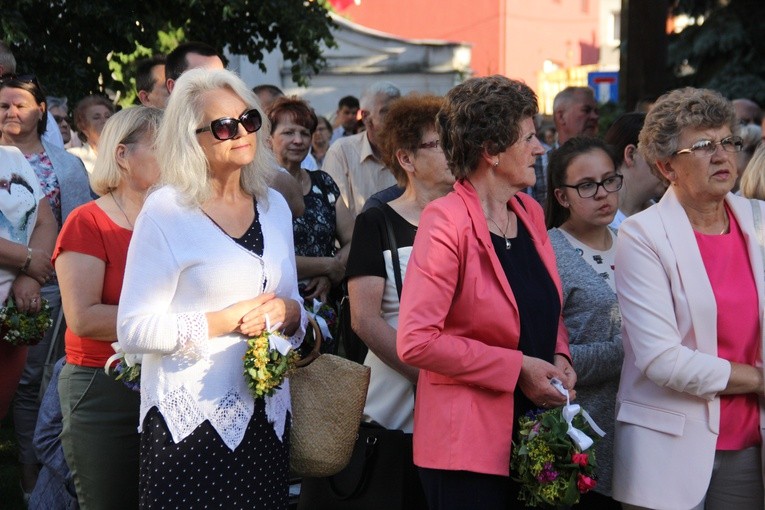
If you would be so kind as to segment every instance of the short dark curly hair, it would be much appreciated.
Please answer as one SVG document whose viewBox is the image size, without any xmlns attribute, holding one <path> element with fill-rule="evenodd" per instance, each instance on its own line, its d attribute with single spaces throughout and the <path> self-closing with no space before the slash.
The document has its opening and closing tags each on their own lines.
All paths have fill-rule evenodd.
<svg viewBox="0 0 765 510">
<path fill-rule="evenodd" d="M 271 106 L 268 112 L 268 117 L 271 124 L 271 135 L 276 131 L 279 119 L 282 114 L 289 114 L 297 125 L 307 128 L 312 135 L 318 126 L 318 119 L 314 111 L 306 101 L 295 96 L 288 97 L 282 96 L 277 99 Z"/>
<path fill-rule="evenodd" d="M 409 94 L 409 95 L 393 100 L 385 117 L 384 126 L 378 134 L 382 160 L 392 172 L 399 186 L 405 187 L 408 182 L 406 172 L 401 166 L 396 156 L 396 152 L 400 149 L 413 152 L 417 150 L 419 145 L 426 130 L 435 128 L 436 116 L 440 109 L 444 104 L 444 97 L 426 94 Z"/>
<path fill-rule="evenodd" d="M 499 74 L 487 77 L 473 78 L 451 89 L 446 96 L 446 103 L 437 116 L 437 128 L 449 167 L 455 177 L 459 179 L 468 177 L 478 166 L 478 162 L 484 150 L 491 155 L 499 154 L 520 138 L 520 121 L 538 114 L 537 97 L 533 90 L 523 82 L 509 79 Z"/>
</svg>

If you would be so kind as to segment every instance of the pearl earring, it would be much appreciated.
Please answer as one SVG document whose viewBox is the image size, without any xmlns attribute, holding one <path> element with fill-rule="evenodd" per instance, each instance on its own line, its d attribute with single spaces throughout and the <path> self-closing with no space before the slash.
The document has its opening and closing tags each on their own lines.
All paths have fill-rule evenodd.
<svg viewBox="0 0 765 510">
<path fill-rule="evenodd" d="M 499 161 L 497 160 L 495 161 L 494 161 L 493 165 L 495 168 L 498 167 L 499 163 Z"/>
</svg>

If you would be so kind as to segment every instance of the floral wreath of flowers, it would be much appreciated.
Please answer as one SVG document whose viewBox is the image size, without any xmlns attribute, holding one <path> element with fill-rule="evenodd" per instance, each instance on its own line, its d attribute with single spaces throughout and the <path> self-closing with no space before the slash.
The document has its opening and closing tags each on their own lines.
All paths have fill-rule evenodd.
<svg viewBox="0 0 765 510">
<path fill-rule="evenodd" d="M 260 336 L 247 339 L 247 350 L 243 358 L 244 374 L 250 392 L 254 398 L 262 398 L 273 395 L 280 387 L 284 380 L 295 367 L 300 358 L 299 354 L 294 350 L 289 342 L 277 329 L 282 324 L 278 324 L 271 328 L 268 315 L 265 316 L 266 327 Z"/>
<path fill-rule="evenodd" d="M 23 312 L 18 309 L 12 297 L 9 296 L 5 305 L 0 310 L 0 334 L 4 341 L 16 346 L 21 346 L 25 345 L 30 346 L 38 344 L 44 337 L 45 333 L 52 325 L 51 311 L 47 300 L 41 297 L 41 306 L 39 312 Z"/>
<path fill-rule="evenodd" d="M 543 411 L 531 411 L 519 419 L 519 442 L 513 446 L 510 468 L 514 479 L 522 484 L 519 499 L 525 502 L 526 506 L 549 507 L 571 506 L 579 502 L 580 497 L 597 486 L 597 463 L 595 451 L 590 449 L 594 442 L 591 436 L 598 438 L 606 435 L 579 405 L 567 403 L 566 406 Z M 568 398 L 568 391 L 554 378 L 552 384 Z"/>
</svg>

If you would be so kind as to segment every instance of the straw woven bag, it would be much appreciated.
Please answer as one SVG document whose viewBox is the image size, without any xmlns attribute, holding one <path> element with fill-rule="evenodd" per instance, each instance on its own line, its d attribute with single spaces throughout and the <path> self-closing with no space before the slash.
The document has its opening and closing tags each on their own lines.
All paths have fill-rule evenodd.
<svg viewBox="0 0 765 510">
<path fill-rule="evenodd" d="M 315 345 L 311 353 L 298 363 L 298 367 L 289 377 L 292 402 L 291 451 L 290 466 L 294 474 L 307 477 L 324 477 L 333 475 L 342 470 L 348 463 L 352 453 L 365 404 L 370 375 L 370 368 L 335 355 L 319 353 L 322 336 L 316 321 L 309 317 L 314 331 Z"/>
</svg>

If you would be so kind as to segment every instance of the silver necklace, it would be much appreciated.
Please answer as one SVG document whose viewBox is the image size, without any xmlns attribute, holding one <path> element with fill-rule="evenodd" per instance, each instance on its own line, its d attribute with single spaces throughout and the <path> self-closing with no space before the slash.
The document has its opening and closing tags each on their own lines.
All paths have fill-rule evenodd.
<svg viewBox="0 0 765 510">
<path fill-rule="evenodd" d="M 507 217 L 507 221 L 505 229 L 501 229 L 497 223 L 492 217 L 487 214 L 486 216 L 497 228 L 502 234 L 503 239 L 504 238 L 506 250 L 510 250 L 512 246 L 511 240 L 505 235 L 509 227 L 510 218 L 509 213 L 510 213 L 509 209 L 506 209 Z"/>
<path fill-rule="evenodd" d="M 131 230 L 133 230 L 133 224 L 129 219 L 125 211 L 111 191 L 109 191 L 110 196 L 111 196 L 118 208 L 122 213 L 127 222 L 130 227 Z"/>
</svg>

